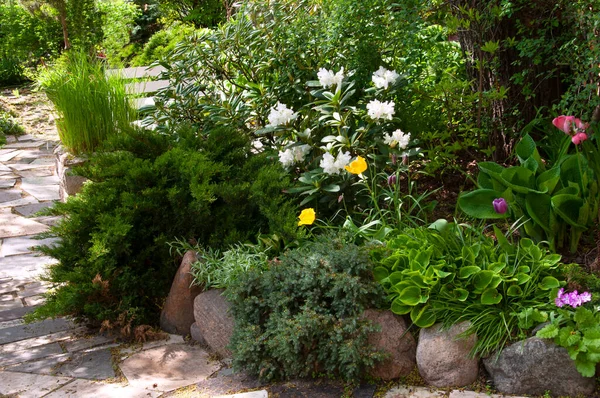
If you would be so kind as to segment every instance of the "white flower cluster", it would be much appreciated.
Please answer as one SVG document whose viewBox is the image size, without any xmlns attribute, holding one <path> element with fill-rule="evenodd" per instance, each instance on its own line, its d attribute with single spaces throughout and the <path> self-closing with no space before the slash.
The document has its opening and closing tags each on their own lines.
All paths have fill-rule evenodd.
<svg viewBox="0 0 600 398">
<path fill-rule="evenodd" d="M 334 74 L 333 70 L 328 70 L 324 68 L 320 68 L 317 74 L 318 79 L 320 84 L 325 88 L 335 85 L 340 86 L 344 78 L 344 69 L 342 66 L 341 70 Z"/>
<path fill-rule="evenodd" d="M 394 109 L 395 105 L 393 101 L 382 102 L 378 100 L 373 100 L 368 103 L 366 107 L 368 112 L 368 114 L 373 120 L 382 119 L 392 120 L 393 114 L 394 116 L 395 111 Z"/>
<path fill-rule="evenodd" d="M 284 104 L 277 102 L 276 106 L 272 108 L 268 116 L 269 123 L 268 126 L 274 127 L 284 125 L 297 118 L 298 114 L 294 112 L 290 109 Z"/>
<path fill-rule="evenodd" d="M 400 129 L 396 129 L 392 134 L 384 134 L 384 142 L 392 147 L 392 148 L 398 145 L 399 149 L 404 149 L 408 146 L 410 138 L 410 133 L 404 134 Z"/>
<path fill-rule="evenodd" d="M 350 163 L 351 157 L 350 152 L 346 152 L 342 153 L 341 150 L 334 159 L 333 155 L 328 152 L 325 153 L 320 163 L 320 167 L 323 168 L 323 171 L 328 174 L 338 174 Z"/>
<path fill-rule="evenodd" d="M 377 71 L 373 73 L 372 78 L 374 85 L 378 88 L 382 88 L 387 89 L 390 84 L 394 84 L 399 77 L 399 74 L 395 71 L 390 71 L 386 69 L 382 65 Z"/>
<path fill-rule="evenodd" d="M 311 149 L 309 145 L 300 145 L 289 148 L 284 151 L 279 151 L 279 160 L 284 167 L 290 167 L 296 163 L 304 161 L 305 156 L 309 153 Z"/>
</svg>

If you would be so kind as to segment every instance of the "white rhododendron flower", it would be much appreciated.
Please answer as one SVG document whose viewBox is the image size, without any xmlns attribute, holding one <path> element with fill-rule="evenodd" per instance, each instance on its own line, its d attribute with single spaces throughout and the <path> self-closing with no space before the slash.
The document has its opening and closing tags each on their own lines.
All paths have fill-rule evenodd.
<svg viewBox="0 0 600 398">
<path fill-rule="evenodd" d="M 317 74 L 318 79 L 320 84 L 325 88 L 330 87 L 334 85 L 340 86 L 342 82 L 344 77 L 344 69 L 342 66 L 341 70 L 334 74 L 333 70 L 328 70 L 324 68 L 320 68 Z"/>
<path fill-rule="evenodd" d="M 398 145 L 399 149 L 404 149 L 408 146 L 410 138 L 410 133 L 403 133 L 400 129 L 396 129 L 392 134 L 384 134 L 384 142 L 392 147 L 392 148 Z"/>
<path fill-rule="evenodd" d="M 390 71 L 386 69 L 382 65 L 377 71 L 373 73 L 372 78 L 374 85 L 378 88 L 382 88 L 387 89 L 390 84 L 394 84 L 399 77 L 399 74 L 395 71 Z"/>
<path fill-rule="evenodd" d="M 393 101 L 383 102 L 377 100 L 373 100 L 368 103 L 366 107 L 368 112 L 368 114 L 371 118 L 375 120 L 380 119 L 385 119 L 392 120 L 393 115 L 396 111 L 394 109 L 395 105 Z"/>
<path fill-rule="evenodd" d="M 303 162 L 305 157 L 310 151 L 310 145 L 298 145 L 300 146 L 295 146 L 279 152 L 279 159 L 284 167 L 289 167 L 299 162 Z"/>
<path fill-rule="evenodd" d="M 334 159 L 333 155 L 327 152 L 324 154 L 322 159 L 320 163 L 320 167 L 323 168 L 323 171 L 328 174 L 338 174 L 350 163 L 351 157 L 350 152 L 346 152 L 342 153 L 341 150 Z"/>
<path fill-rule="evenodd" d="M 268 117 L 269 122 L 268 126 L 276 127 L 277 126 L 284 125 L 297 118 L 298 114 L 294 112 L 290 109 L 284 104 L 277 102 L 276 106 L 272 107 Z"/>
</svg>

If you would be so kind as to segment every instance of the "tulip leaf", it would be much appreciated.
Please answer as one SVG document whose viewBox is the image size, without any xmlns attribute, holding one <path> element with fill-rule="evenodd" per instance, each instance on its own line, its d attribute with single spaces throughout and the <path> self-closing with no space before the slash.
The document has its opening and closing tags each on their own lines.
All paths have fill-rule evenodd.
<svg viewBox="0 0 600 398">
<path fill-rule="evenodd" d="M 534 153 L 536 149 L 536 144 L 532 137 L 528 134 L 525 134 L 516 146 L 515 151 L 521 163 L 525 163 L 526 159 L 531 158 Z"/>
<path fill-rule="evenodd" d="M 503 171 L 501 175 L 504 180 L 506 181 L 506 185 L 513 189 L 516 192 L 524 194 L 531 192 L 535 187 L 535 177 L 534 172 L 525 167 L 511 167 Z"/>
<path fill-rule="evenodd" d="M 579 196 L 563 194 L 561 195 L 556 195 L 551 198 L 551 201 L 553 209 L 562 219 L 571 225 L 577 227 L 584 229 L 587 227 L 579 223 L 579 213 L 584 204 L 583 200 Z"/>
<path fill-rule="evenodd" d="M 547 233 L 551 233 L 550 221 L 552 216 L 552 210 L 551 199 L 550 195 L 531 192 L 526 195 L 525 201 L 526 203 L 526 208 L 528 213 L 535 223 L 542 227 Z"/>
<path fill-rule="evenodd" d="M 499 219 L 508 217 L 508 213 L 500 214 L 495 211 L 493 205 L 493 200 L 502 197 L 502 193 L 494 190 L 486 189 L 480 189 L 467 193 L 461 194 L 458 200 L 458 204 L 461 210 L 470 216 L 481 219 Z"/>
<path fill-rule="evenodd" d="M 546 191 L 551 195 L 560 180 L 560 171 L 561 171 L 560 167 L 554 167 L 540 174 L 537 178 L 537 182 L 538 190 L 542 191 Z"/>
</svg>

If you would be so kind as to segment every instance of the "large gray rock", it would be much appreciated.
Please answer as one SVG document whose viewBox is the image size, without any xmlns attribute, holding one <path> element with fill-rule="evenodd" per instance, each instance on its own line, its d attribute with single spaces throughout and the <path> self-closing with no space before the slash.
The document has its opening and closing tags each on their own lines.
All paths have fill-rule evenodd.
<svg viewBox="0 0 600 398">
<path fill-rule="evenodd" d="M 416 347 L 416 343 L 413 337 L 407 330 L 406 324 L 403 318 L 394 314 L 390 311 L 381 311 L 370 309 L 364 312 L 362 316 L 372 322 L 372 323 L 381 327 L 381 331 L 373 333 L 368 337 L 368 343 L 376 349 L 387 354 L 388 358 L 378 363 L 370 372 L 370 376 L 385 380 L 389 380 L 408 375 L 413 370 L 416 363 L 415 357 Z"/>
<path fill-rule="evenodd" d="M 230 341 L 231 336 L 233 332 L 234 322 L 233 318 L 229 313 L 231 305 L 222 295 L 224 289 L 212 289 L 198 295 L 194 301 L 194 314 L 195 320 L 201 335 L 204 339 L 205 343 L 216 353 L 224 358 L 231 357 L 232 354 L 230 350 L 226 348 Z"/>
<path fill-rule="evenodd" d="M 465 339 L 458 339 L 457 336 L 469 329 L 469 322 L 464 322 L 453 326 L 449 329 L 442 331 L 440 323 L 428 328 L 421 329 L 416 352 L 416 360 L 420 375 L 430 385 L 438 387 L 457 387 L 469 385 L 477 380 L 479 367 L 477 358 L 469 358 L 469 354 L 478 339 L 474 334 Z"/>
<path fill-rule="evenodd" d="M 503 350 L 497 359 L 495 355 L 484 360 L 485 367 L 492 379 L 495 386 L 500 392 L 510 394 L 519 394 L 542 395 L 548 390 L 554 396 L 589 396 L 595 391 L 595 379 L 583 377 L 576 369 L 575 364 L 570 358 L 566 349 L 555 345 L 552 341 L 535 337 L 524 340 L 513 344 Z"/>
<path fill-rule="evenodd" d="M 160 323 L 161 329 L 171 334 L 186 335 L 190 332 L 190 327 L 194 322 L 194 299 L 203 290 L 198 286 L 191 286 L 193 278 L 190 273 L 192 264 L 197 261 L 197 257 L 194 251 L 188 251 L 184 256 L 180 266 L 175 276 L 168 296 L 161 312 Z"/>
</svg>

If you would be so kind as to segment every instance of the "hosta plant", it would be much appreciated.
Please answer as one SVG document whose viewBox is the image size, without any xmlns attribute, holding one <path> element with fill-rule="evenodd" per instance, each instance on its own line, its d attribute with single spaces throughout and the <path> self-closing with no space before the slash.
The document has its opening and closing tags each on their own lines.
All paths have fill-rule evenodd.
<svg viewBox="0 0 600 398">
<path fill-rule="evenodd" d="M 568 153 L 572 140 L 565 136 L 555 164 L 548 164 L 543 161 L 537 149 L 535 141 L 526 134 L 516 147 L 515 151 L 519 162 L 519 166 L 505 167 L 493 162 L 479 162 L 478 189 L 460 196 L 457 204 L 465 213 L 476 218 L 491 219 L 509 218 L 522 221 L 521 233 L 537 242 L 547 241 L 552 249 L 560 248 L 569 241 L 571 252 L 575 252 L 582 234 L 594 225 L 598 211 L 599 198 L 597 177 L 592 166 L 582 152 Z M 494 200 L 503 199 L 508 205 L 507 209 L 501 209 L 494 205 Z"/>
<path fill-rule="evenodd" d="M 420 327 L 428 327 L 439 321 L 447 325 L 467 320 L 472 322 L 467 334 L 476 333 L 479 338 L 472 354 L 488 354 L 500 348 L 517 334 L 524 334 L 523 330 L 533 326 L 521 321 L 518 315 L 528 308 L 535 309 L 536 318 L 542 317 L 551 296 L 564 283 L 559 280 L 558 264 L 561 258 L 558 254 L 549 254 L 545 249 L 528 239 L 523 239 L 517 244 L 511 244 L 497 228 L 498 243 L 468 227 L 438 221 L 432 228 L 420 228 L 408 229 L 389 241 L 384 249 L 377 249 L 371 253 L 376 260 L 375 277 L 385 288 L 391 310 L 398 315 L 409 314 L 413 322 Z"/>
</svg>

